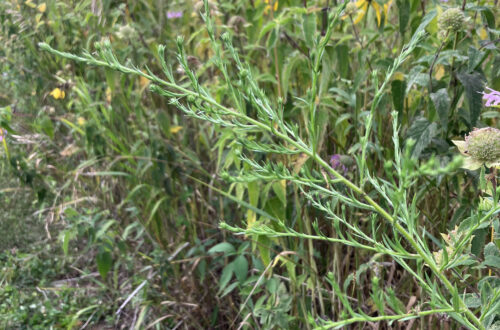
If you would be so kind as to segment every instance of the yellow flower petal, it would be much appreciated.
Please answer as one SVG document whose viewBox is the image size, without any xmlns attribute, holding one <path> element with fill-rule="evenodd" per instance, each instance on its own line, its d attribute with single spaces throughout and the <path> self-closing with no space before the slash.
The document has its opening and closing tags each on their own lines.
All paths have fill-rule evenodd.
<svg viewBox="0 0 500 330">
<path fill-rule="evenodd" d="M 390 0 L 388 3 L 384 4 L 384 12 L 385 20 L 385 24 L 387 24 L 388 20 L 388 12 L 392 4 L 392 0 Z"/>
<path fill-rule="evenodd" d="M 82 126 L 84 125 L 86 121 L 85 118 L 82 117 L 78 117 L 77 121 L 78 125 Z"/>
<path fill-rule="evenodd" d="M 376 1 L 372 1 L 372 5 L 375 11 L 378 26 L 380 26 L 381 22 L 381 14 L 382 10 L 380 6 Z"/>
<path fill-rule="evenodd" d="M 42 3 L 38 5 L 37 9 L 42 13 L 44 13 L 46 11 L 46 7 L 47 7 L 46 3 Z"/>
<path fill-rule="evenodd" d="M 363 1 L 359 1 L 355 4 L 357 5 L 360 10 L 358 12 L 357 16 L 354 20 L 355 25 L 356 24 L 360 22 L 362 20 L 366 13 L 368 8 L 368 2 L 365 1 L 367 0 L 361 0 Z M 361 5 L 359 6 L 358 6 L 358 2 Z"/>
<path fill-rule="evenodd" d="M 179 132 L 179 131 L 183 129 L 183 127 L 181 126 L 174 126 L 170 128 L 170 133 L 175 134 Z"/>
<path fill-rule="evenodd" d="M 55 99 L 64 99 L 65 97 L 65 92 L 59 88 L 56 88 L 52 90 L 49 95 L 50 95 Z"/>
</svg>

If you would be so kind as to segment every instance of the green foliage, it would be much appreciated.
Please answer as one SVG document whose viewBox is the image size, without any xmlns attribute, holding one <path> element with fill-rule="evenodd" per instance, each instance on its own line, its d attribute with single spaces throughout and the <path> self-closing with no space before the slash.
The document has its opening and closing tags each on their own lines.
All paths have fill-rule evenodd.
<svg viewBox="0 0 500 330">
<path fill-rule="evenodd" d="M 498 197 L 495 168 L 463 172 L 461 159 L 452 143 L 475 127 L 498 126 L 499 112 L 482 104 L 484 86 L 500 89 L 500 56 L 498 52 L 498 10 L 491 1 L 367 1 L 352 18 L 344 14 L 341 2 L 310 1 L 274 1 L 167 2 L 146 0 L 125 4 L 107 0 L 26 2 L 11 0 L 0 3 L 1 128 L 8 132 L 3 141 L 3 175 L 14 189 L 31 197 L 24 210 L 7 189 L 0 196 L 16 208 L 2 224 L 17 217 L 35 220 L 38 240 L 47 239 L 50 255 L 36 243 L 31 251 L 21 240 L 3 242 L 5 269 L 0 282 L 2 327 L 60 327 L 105 326 L 217 328 L 247 327 L 276 328 L 349 327 L 356 323 L 375 322 L 387 327 L 400 326 L 489 328 L 499 321 Z M 448 7 L 454 7 L 466 17 L 462 28 L 440 34 L 437 21 Z"/>
</svg>

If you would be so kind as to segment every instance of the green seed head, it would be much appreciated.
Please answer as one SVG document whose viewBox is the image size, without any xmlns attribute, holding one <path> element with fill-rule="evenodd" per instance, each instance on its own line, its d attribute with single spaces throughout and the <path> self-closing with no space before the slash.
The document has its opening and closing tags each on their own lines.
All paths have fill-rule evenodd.
<svg viewBox="0 0 500 330">
<path fill-rule="evenodd" d="M 458 32 L 464 29 L 466 18 L 462 10 L 458 8 L 449 8 L 441 14 L 438 20 L 438 24 L 440 32 L 450 31 L 448 32 L 452 33 Z"/>
<path fill-rule="evenodd" d="M 490 127 L 485 127 L 487 128 L 475 129 L 465 138 L 466 146 L 466 152 L 473 158 L 480 161 L 485 162 L 489 162 L 494 161 L 500 158 L 500 130 Z"/>
<path fill-rule="evenodd" d="M 345 10 L 345 14 L 348 15 L 355 15 L 357 13 L 358 9 L 355 3 L 351 2 L 350 2 L 346 5 Z"/>
</svg>

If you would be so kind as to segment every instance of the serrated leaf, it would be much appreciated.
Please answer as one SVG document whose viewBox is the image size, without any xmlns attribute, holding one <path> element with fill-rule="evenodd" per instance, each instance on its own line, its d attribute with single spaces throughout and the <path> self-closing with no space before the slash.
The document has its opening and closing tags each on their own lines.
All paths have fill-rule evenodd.
<svg viewBox="0 0 500 330">
<path fill-rule="evenodd" d="M 448 123 L 448 116 L 451 102 L 448 94 L 447 89 L 443 88 L 430 95 L 431 99 L 438 114 L 440 121 L 441 126 L 446 130 Z"/>
<path fill-rule="evenodd" d="M 436 123 L 431 123 L 426 119 L 421 117 L 416 119 L 408 131 L 407 138 L 411 138 L 415 140 L 415 144 L 412 153 L 412 157 L 418 158 L 423 150 L 431 143 L 432 139 L 436 136 L 437 132 L 437 127 Z"/>
</svg>

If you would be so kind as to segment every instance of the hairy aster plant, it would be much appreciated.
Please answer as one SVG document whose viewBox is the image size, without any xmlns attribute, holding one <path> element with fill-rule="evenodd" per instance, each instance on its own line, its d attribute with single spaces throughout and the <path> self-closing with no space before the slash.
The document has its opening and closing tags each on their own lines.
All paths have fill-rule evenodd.
<svg viewBox="0 0 500 330">
<path fill-rule="evenodd" d="M 457 146 L 459 150 L 466 158 L 462 167 L 471 170 L 475 170 L 481 167 L 483 164 L 490 168 L 500 166 L 500 130 L 492 127 L 486 127 L 478 129 L 476 128 L 465 137 L 465 141 L 451 141 Z"/>
</svg>

